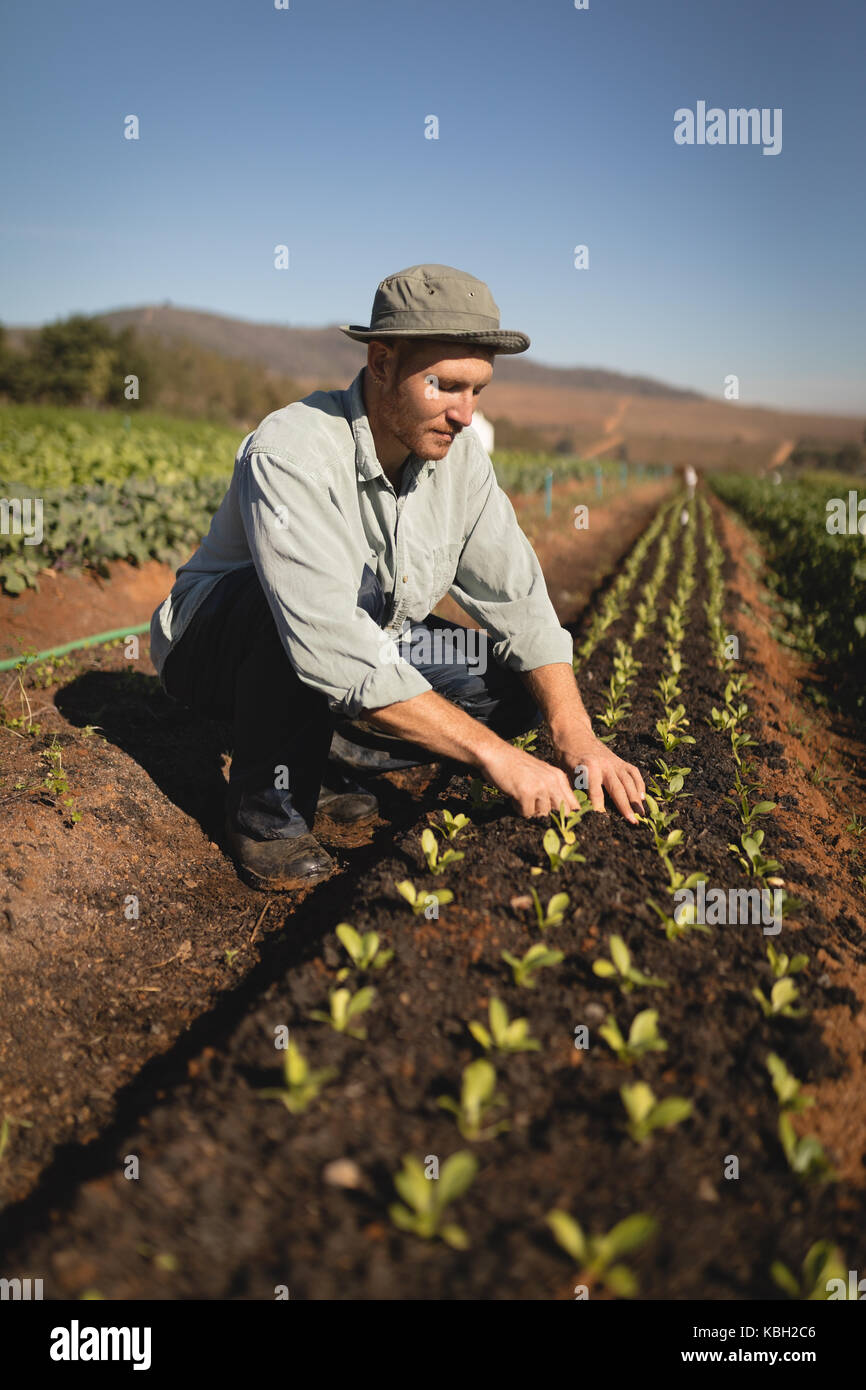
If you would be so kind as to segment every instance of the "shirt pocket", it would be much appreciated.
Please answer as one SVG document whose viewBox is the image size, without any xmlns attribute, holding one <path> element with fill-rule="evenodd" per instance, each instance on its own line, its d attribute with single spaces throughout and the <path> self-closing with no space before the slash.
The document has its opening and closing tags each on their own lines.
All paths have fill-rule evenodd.
<svg viewBox="0 0 866 1390">
<path fill-rule="evenodd" d="M 432 578 L 432 588 L 429 607 L 433 608 L 449 590 L 454 579 L 462 547 L 459 543 L 451 543 L 437 548 L 433 551 Z"/>
</svg>

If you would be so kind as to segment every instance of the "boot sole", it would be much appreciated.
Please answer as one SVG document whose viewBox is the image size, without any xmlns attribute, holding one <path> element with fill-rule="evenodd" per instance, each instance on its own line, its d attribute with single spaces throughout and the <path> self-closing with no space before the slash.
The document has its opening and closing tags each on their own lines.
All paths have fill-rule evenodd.
<svg viewBox="0 0 866 1390">
<path fill-rule="evenodd" d="M 233 861 L 238 878 L 249 887 L 262 892 L 296 892 L 317 884 L 333 876 L 337 866 L 313 874 L 275 879 L 264 878 L 245 866 Z"/>
<path fill-rule="evenodd" d="M 338 869 L 337 863 L 332 860 L 330 866 L 319 871 L 303 875 L 286 875 L 278 877 L 264 877 L 243 862 L 237 845 L 233 844 L 234 834 L 226 823 L 223 833 L 224 851 L 233 864 L 238 878 L 249 887 L 262 892 L 295 892 L 317 884 L 332 876 Z"/>
<path fill-rule="evenodd" d="M 331 815 L 327 802 L 324 806 L 317 806 L 316 811 L 317 816 L 322 816 L 327 818 L 337 825 L 346 826 L 363 824 L 376 819 L 379 815 L 378 808 L 352 818 L 339 817 Z"/>
</svg>

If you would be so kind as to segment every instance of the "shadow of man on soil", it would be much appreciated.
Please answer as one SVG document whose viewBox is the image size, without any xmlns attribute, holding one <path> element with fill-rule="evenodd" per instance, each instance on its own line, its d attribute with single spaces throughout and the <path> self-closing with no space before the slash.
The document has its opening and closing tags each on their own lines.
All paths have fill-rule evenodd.
<svg viewBox="0 0 866 1390">
<path fill-rule="evenodd" d="M 185 813 L 197 820 L 210 840 L 220 841 L 227 782 L 223 774 L 224 758 L 231 750 L 231 727 L 228 723 L 200 718 L 165 694 L 157 678 L 131 668 L 123 670 L 93 670 L 80 675 L 56 693 L 55 705 L 69 722 L 79 728 L 91 724 L 99 727 L 104 737 L 138 763 L 166 796 Z"/>
</svg>

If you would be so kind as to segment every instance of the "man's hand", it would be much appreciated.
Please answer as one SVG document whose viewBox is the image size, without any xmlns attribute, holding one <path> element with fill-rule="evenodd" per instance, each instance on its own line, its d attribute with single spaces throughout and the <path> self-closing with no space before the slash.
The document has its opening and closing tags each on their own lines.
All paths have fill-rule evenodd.
<svg viewBox="0 0 866 1390">
<path fill-rule="evenodd" d="M 512 799 L 520 815 L 527 817 L 546 817 L 564 801 L 568 810 L 578 810 L 578 804 L 569 779 L 561 770 L 530 754 L 503 741 L 500 746 L 489 751 L 481 768 L 487 778 Z"/>
<path fill-rule="evenodd" d="M 637 824 L 632 805 L 642 808 L 646 791 L 642 776 L 637 768 L 621 759 L 594 735 L 589 734 L 585 740 L 567 747 L 557 747 L 558 760 L 573 780 L 578 770 L 584 770 L 586 778 L 586 789 L 594 811 L 605 812 L 604 789 L 608 793 L 615 806 L 630 823 Z"/>
<path fill-rule="evenodd" d="M 573 787 L 576 769 L 583 768 L 586 774 L 586 789 L 594 811 L 604 812 L 604 789 L 627 821 L 634 824 L 636 820 L 632 805 L 641 806 L 646 793 L 643 780 L 637 768 L 623 761 L 595 736 L 576 684 L 573 668 L 565 663 L 555 663 L 525 672 L 526 682 L 538 702 L 547 721 L 559 762 L 568 775 L 569 790 Z"/>
</svg>

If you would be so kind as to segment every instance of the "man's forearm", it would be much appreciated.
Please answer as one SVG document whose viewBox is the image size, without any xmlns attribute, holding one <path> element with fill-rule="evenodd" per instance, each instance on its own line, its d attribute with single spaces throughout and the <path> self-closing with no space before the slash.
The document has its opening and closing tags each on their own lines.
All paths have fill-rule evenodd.
<svg viewBox="0 0 866 1390">
<path fill-rule="evenodd" d="M 362 718 L 376 727 L 440 754 L 479 768 L 485 768 L 490 757 L 502 748 L 504 741 L 483 724 L 434 691 L 429 691 L 410 699 L 363 712 Z M 571 666 L 565 663 L 554 663 L 521 673 L 546 720 L 556 743 L 569 743 L 576 733 L 593 737 L 590 721 L 579 693 Z"/>
<path fill-rule="evenodd" d="M 431 690 L 406 700 L 373 710 L 365 710 L 361 717 L 368 723 L 446 757 L 486 770 L 490 758 L 503 748 L 505 742 L 491 730 L 450 701 Z"/>
<path fill-rule="evenodd" d="M 591 723 L 579 692 L 572 667 L 565 663 L 553 663 L 520 673 L 540 708 L 550 730 L 554 743 L 560 746 L 569 742 L 576 736 L 594 737 Z"/>
</svg>

